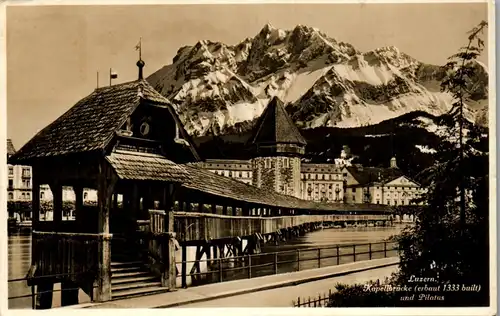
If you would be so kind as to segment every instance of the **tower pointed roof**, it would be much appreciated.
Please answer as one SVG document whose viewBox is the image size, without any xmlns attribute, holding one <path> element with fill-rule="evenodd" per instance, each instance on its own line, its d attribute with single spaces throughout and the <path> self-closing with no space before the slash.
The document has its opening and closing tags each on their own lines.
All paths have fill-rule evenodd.
<svg viewBox="0 0 500 316">
<path fill-rule="evenodd" d="M 305 146 L 307 143 L 306 141 L 286 111 L 283 103 L 276 95 L 269 103 L 257 122 L 251 141 L 254 145 L 263 144 L 267 145 L 278 144 L 293 144 Z"/>
<path fill-rule="evenodd" d="M 11 139 L 7 139 L 7 154 L 9 157 L 15 154 L 16 151 Z"/>
</svg>

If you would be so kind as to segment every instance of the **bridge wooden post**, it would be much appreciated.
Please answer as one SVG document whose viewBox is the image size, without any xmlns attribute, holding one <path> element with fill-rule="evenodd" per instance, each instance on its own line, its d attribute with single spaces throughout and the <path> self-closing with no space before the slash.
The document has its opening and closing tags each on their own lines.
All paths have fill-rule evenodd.
<svg viewBox="0 0 500 316">
<path fill-rule="evenodd" d="M 224 215 L 228 215 L 227 212 L 227 207 L 228 209 L 227 205 L 223 205 L 222 208 L 222 214 Z"/>
<path fill-rule="evenodd" d="M 75 193 L 75 221 L 78 223 L 82 223 L 82 216 L 84 216 L 83 211 L 83 186 L 80 185 L 72 186 Z M 77 225 L 77 229 L 81 226 Z"/>
<path fill-rule="evenodd" d="M 163 246 L 166 251 L 163 255 L 166 257 L 166 265 L 162 274 L 162 286 L 167 287 L 172 291 L 176 289 L 176 281 L 177 273 L 175 259 L 175 244 L 176 236 L 174 230 L 174 192 L 175 188 L 173 184 L 168 184 L 168 186 L 163 188 L 161 204 L 166 213 L 165 223 L 164 227 L 168 240 L 162 239 Z"/>
<path fill-rule="evenodd" d="M 38 226 L 40 218 L 40 183 L 39 179 L 38 170 L 36 167 L 33 167 L 32 172 L 32 230 L 38 230 Z M 32 265 L 34 260 L 33 251 L 33 246 L 32 249 L 32 257 L 31 255 Z"/>
<path fill-rule="evenodd" d="M 217 205 L 216 203 L 212 203 L 211 206 L 211 212 L 212 214 L 216 214 L 217 212 Z"/>
<path fill-rule="evenodd" d="M 187 279 L 186 281 L 187 275 L 187 247 L 185 243 L 183 243 L 182 246 L 182 253 L 181 259 L 182 257 L 181 268 L 181 284 L 182 288 L 187 288 Z"/>
<path fill-rule="evenodd" d="M 98 186 L 98 204 L 99 208 L 98 223 L 98 232 L 100 235 L 98 246 L 98 273 L 97 302 L 103 302 L 111 300 L 111 236 L 109 226 L 109 219 L 111 203 L 111 199 L 116 181 L 117 180 L 112 172 L 108 168 L 104 160 L 99 163 Z"/>
<path fill-rule="evenodd" d="M 73 282 L 65 280 L 64 279 L 61 283 L 61 306 L 65 306 L 74 305 L 78 304 L 78 292 L 79 290 L 77 285 Z"/>
<path fill-rule="evenodd" d="M 49 309 L 52 307 L 53 293 L 53 289 L 54 285 L 52 281 L 45 281 L 37 285 L 36 309 Z"/>
<path fill-rule="evenodd" d="M 139 195 L 139 189 L 137 183 L 133 183 L 132 186 L 130 209 L 134 219 L 135 221 L 138 217 L 138 215 L 137 213 L 139 209 L 140 198 Z"/>
<path fill-rule="evenodd" d="M 61 184 L 56 182 L 51 184 L 50 185 L 53 197 L 53 214 L 54 230 L 59 232 L 60 228 L 62 219 L 62 186 Z"/>
<path fill-rule="evenodd" d="M 242 216 L 248 216 L 250 215 L 250 211 L 249 207 L 247 203 L 245 203 L 242 208 Z"/>
<path fill-rule="evenodd" d="M 145 220 L 149 219 L 149 210 L 153 208 L 154 205 L 153 200 L 151 189 L 152 188 L 148 186 L 144 191 L 143 202 L 143 208 L 141 214 L 140 219 Z"/>
</svg>

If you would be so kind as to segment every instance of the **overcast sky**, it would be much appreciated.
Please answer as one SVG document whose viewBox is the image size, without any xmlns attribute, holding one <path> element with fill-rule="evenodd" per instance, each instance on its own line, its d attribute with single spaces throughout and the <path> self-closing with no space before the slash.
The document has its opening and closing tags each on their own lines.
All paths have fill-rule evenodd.
<svg viewBox="0 0 500 316">
<path fill-rule="evenodd" d="M 415 58 L 426 63 L 443 64 L 449 56 L 466 43 L 466 32 L 483 20 L 487 20 L 487 5 L 479 3 L 471 4 L 324 4 L 180 5 L 144 6 L 70 6 L 7 7 L 7 86 L 8 138 L 12 138 L 17 150 L 43 128 L 65 112 L 79 100 L 92 92 L 96 85 L 96 72 L 100 70 L 100 85 L 109 85 L 109 67 L 119 72 L 114 84 L 137 79 L 137 53 L 134 48 L 141 36 L 143 40 L 143 59 L 146 63 L 145 72 L 147 76 L 166 64 L 170 64 L 177 50 L 182 46 L 193 45 L 202 38 L 234 45 L 247 37 L 254 37 L 267 22 L 278 28 L 291 29 L 298 24 L 316 27 L 331 37 L 354 45 L 358 50 L 367 51 L 379 47 L 393 45 Z M 483 56 L 480 60 L 486 63 L 487 57 Z"/>
</svg>

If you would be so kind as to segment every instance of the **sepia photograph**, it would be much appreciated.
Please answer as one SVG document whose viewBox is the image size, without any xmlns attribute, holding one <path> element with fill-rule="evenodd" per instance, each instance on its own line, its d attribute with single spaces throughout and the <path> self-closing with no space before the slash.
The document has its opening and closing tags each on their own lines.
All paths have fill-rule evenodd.
<svg viewBox="0 0 500 316">
<path fill-rule="evenodd" d="M 49 4 L 9 1 L 1 5 L 6 19 L 2 30 L 6 60 L 3 84 L 0 89 L 5 126 L 1 192 L 2 250 L 5 313 L 25 310 L 94 311 L 101 309 L 206 308 L 283 308 L 289 312 L 304 308 L 375 315 L 376 308 L 392 308 L 402 315 L 414 309 L 439 310 L 440 314 L 496 315 L 496 134 L 495 106 L 494 1 L 457 2 L 243 3 L 168 3 L 130 4 L 53 2 Z"/>
</svg>

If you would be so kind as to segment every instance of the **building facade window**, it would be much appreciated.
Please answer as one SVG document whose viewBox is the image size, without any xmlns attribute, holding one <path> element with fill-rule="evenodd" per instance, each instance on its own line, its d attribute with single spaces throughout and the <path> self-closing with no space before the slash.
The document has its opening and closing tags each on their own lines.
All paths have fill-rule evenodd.
<svg viewBox="0 0 500 316">
<path fill-rule="evenodd" d="M 14 167 L 13 166 L 9 166 L 9 175 L 13 175 L 14 173 Z"/>
<path fill-rule="evenodd" d="M 13 181 L 14 180 L 10 179 L 8 181 L 8 189 L 13 189 Z"/>
<path fill-rule="evenodd" d="M 11 192 L 8 193 L 8 198 L 9 200 L 13 200 L 13 193 Z"/>
<path fill-rule="evenodd" d="M 28 168 L 23 168 L 22 171 L 22 176 L 25 177 L 29 177 L 31 176 L 30 169 Z"/>
<path fill-rule="evenodd" d="M 44 199 L 45 195 L 45 192 L 40 192 L 40 198 L 43 199 Z"/>
</svg>

